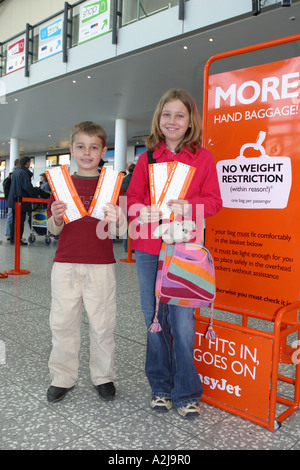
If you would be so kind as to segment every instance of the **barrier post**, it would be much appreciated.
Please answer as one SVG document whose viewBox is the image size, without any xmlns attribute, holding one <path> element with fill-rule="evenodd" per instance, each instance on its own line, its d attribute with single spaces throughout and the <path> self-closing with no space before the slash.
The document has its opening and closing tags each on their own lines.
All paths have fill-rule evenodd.
<svg viewBox="0 0 300 470">
<path fill-rule="evenodd" d="M 131 247 L 132 241 L 132 225 L 129 219 L 128 232 L 128 254 L 126 259 L 120 259 L 120 262 L 133 263 L 137 262 L 133 259 L 132 258 L 132 251 Z"/>
<path fill-rule="evenodd" d="M 5 198 L 0 198 L 0 216 L 1 218 L 5 218 L 6 206 L 6 202 Z"/>
<path fill-rule="evenodd" d="M 3 217 L 5 217 L 5 206 L 6 202 L 5 198 L 2 197 L 0 198 L 1 202 L 1 219 L 2 217 L 2 208 L 4 207 L 4 213 Z M 8 276 L 4 273 L 0 272 L 0 279 L 3 278 L 7 278 Z M 4 206 L 3 205 L 4 203 Z"/>
<path fill-rule="evenodd" d="M 31 273 L 29 272 L 31 271 L 27 270 L 20 269 L 20 251 L 21 229 L 20 231 L 21 225 L 21 203 L 22 199 L 20 196 L 16 196 L 15 201 L 15 256 L 15 268 L 11 270 L 7 270 L 6 269 L 5 274 L 10 275 L 25 275 Z"/>
</svg>

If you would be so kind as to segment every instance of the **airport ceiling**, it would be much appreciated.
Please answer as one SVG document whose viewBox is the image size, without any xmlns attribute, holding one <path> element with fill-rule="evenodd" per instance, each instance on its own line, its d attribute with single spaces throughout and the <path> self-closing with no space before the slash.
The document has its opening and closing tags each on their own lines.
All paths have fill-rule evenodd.
<svg viewBox="0 0 300 470">
<path fill-rule="evenodd" d="M 286 8 L 279 4 L 269 9 L 265 9 L 257 16 L 250 15 L 228 23 L 219 25 L 206 31 L 199 31 L 189 35 L 174 38 L 168 42 L 150 47 L 145 50 L 137 51 L 125 57 L 118 57 L 107 63 L 97 65 L 14 94 L 7 96 L 7 104 L 0 104 L 0 156 L 9 156 L 9 141 L 11 137 L 19 138 L 20 154 L 52 154 L 68 148 L 69 133 L 73 125 L 82 120 L 93 120 L 101 123 L 107 132 L 109 146 L 114 147 L 115 119 L 124 118 L 128 120 L 128 144 L 143 143 L 142 137 L 149 132 L 153 112 L 160 95 L 170 88 L 179 87 L 188 90 L 195 98 L 201 111 L 202 107 L 203 77 L 204 67 L 208 59 L 218 53 L 293 35 L 300 34 L 300 3 L 295 0 L 291 6 Z M 300 45 L 297 41 L 291 43 L 241 55 L 228 59 L 219 60 L 213 63 L 209 73 L 217 73 L 233 69 L 238 69 L 300 55 Z"/>
</svg>

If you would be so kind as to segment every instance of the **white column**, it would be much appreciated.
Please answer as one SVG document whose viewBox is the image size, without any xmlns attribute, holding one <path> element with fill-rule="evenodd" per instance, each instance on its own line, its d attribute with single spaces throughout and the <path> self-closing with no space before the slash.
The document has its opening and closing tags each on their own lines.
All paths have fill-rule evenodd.
<svg viewBox="0 0 300 470">
<path fill-rule="evenodd" d="M 10 141 L 10 172 L 13 170 L 14 166 L 14 162 L 18 157 L 19 159 L 19 142 L 17 138 L 11 138 Z"/>
<path fill-rule="evenodd" d="M 128 123 L 126 119 L 116 119 L 115 126 L 115 138 L 114 161 L 114 169 L 118 171 L 125 171 L 126 167 L 127 155 L 127 151 Z"/>
</svg>

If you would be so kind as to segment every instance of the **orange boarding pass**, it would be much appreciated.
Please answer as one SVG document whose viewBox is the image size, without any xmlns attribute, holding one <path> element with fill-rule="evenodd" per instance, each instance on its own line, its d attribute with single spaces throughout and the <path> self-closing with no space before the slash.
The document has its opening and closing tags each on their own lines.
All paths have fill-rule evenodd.
<svg viewBox="0 0 300 470">
<path fill-rule="evenodd" d="M 195 172 L 197 168 L 176 161 L 165 164 L 165 169 L 159 168 L 152 168 L 158 165 L 162 165 L 164 164 L 149 164 L 149 180 L 150 184 L 151 206 L 159 207 L 162 213 L 162 219 L 170 218 L 174 218 L 167 206 L 167 202 L 172 199 L 184 199 Z"/>
<path fill-rule="evenodd" d="M 69 173 L 67 165 L 62 165 L 45 171 L 46 176 L 52 191 L 54 198 L 58 201 L 62 201 L 67 204 L 67 209 L 63 217 L 65 223 L 68 223 L 84 217 L 87 213 L 85 208 L 77 192 L 73 182 Z"/>
<path fill-rule="evenodd" d="M 88 215 L 97 219 L 102 220 L 105 218 L 103 206 L 108 203 L 116 204 L 117 203 L 121 187 L 124 175 L 124 174 L 115 170 L 108 168 L 102 167 L 102 168 L 94 196 L 88 211 Z"/>
</svg>

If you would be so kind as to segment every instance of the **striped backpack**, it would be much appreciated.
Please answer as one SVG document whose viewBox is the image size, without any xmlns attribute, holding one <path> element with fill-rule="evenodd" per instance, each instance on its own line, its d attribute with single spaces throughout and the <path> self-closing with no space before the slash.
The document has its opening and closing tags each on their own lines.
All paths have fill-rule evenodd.
<svg viewBox="0 0 300 470">
<path fill-rule="evenodd" d="M 211 306 L 211 315 L 210 324 L 207 332 L 206 337 L 212 339 L 216 337 L 212 324 L 213 318 L 213 302 L 216 295 L 214 262 L 209 250 L 204 246 L 194 243 L 183 243 L 167 244 L 163 241 L 159 256 L 155 291 L 156 299 L 156 310 L 154 320 L 148 331 L 155 332 L 161 331 L 161 327 L 158 321 L 158 313 L 159 303 L 176 305 L 195 308 Z"/>
</svg>

